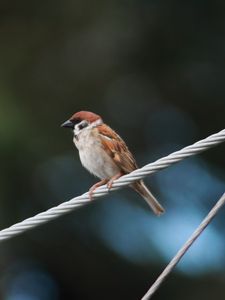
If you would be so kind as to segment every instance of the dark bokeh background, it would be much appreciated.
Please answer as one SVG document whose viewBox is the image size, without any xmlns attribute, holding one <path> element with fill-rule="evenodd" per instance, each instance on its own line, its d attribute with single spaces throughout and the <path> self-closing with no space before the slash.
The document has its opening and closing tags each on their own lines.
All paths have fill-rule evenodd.
<svg viewBox="0 0 225 300">
<path fill-rule="evenodd" d="M 225 2 L 221 0 L 209 1 L 156 1 L 152 0 L 112 1 L 25 1 L 2 0 L 0 4 L 0 227 L 4 228 L 85 192 L 96 180 L 83 169 L 79 161 L 77 152 L 72 143 L 72 135 L 58 126 L 77 110 L 91 110 L 102 115 L 106 122 L 120 133 L 135 154 L 139 164 L 143 165 L 224 128 L 225 94 Z M 142 199 L 128 189 L 119 191 L 47 224 L 0 244 L 0 299 L 9 300 L 125 299 L 134 300 L 140 299 L 163 268 L 199 223 L 225 189 L 225 144 L 215 148 L 151 176 L 145 180 L 168 212 L 160 218 L 156 218 Z M 153 299 L 225 299 L 225 246 L 224 231 L 225 219 L 223 210 L 196 243 Z"/>
</svg>

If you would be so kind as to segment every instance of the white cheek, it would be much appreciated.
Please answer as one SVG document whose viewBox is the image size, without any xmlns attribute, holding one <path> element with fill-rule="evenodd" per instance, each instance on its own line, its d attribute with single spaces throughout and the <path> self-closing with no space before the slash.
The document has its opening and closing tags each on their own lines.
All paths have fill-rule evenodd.
<svg viewBox="0 0 225 300">
<path fill-rule="evenodd" d="M 84 148 L 85 148 L 86 145 L 89 141 L 89 137 L 88 139 L 90 131 L 89 132 L 88 128 L 83 128 L 85 129 L 80 130 L 78 126 L 76 125 L 73 131 L 74 133 L 73 141 L 76 147 L 80 150 Z"/>
<path fill-rule="evenodd" d="M 79 129 L 78 125 L 75 125 L 73 132 L 75 136 L 76 135 L 79 133 Z"/>
</svg>

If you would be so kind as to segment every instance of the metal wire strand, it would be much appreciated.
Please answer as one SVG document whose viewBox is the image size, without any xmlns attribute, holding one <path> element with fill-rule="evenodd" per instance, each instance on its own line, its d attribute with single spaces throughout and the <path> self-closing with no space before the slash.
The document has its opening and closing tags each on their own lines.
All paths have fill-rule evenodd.
<svg viewBox="0 0 225 300">
<path fill-rule="evenodd" d="M 141 300 L 147 300 L 151 299 L 153 295 L 167 277 L 175 267 L 184 255 L 195 241 L 201 234 L 209 224 L 219 211 L 225 203 L 225 192 L 213 208 L 211 210 L 204 220 L 202 222 L 197 228 L 191 236 L 177 253 L 164 270 Z"/>
<path fill-rule="evenodd" d="M 225 141 L 225 129 L 204 139 L 171 154 L 132 172 L 119 178 L 119 179 L 114 182 L 111 191 L 117 190 L 137 180 L 145 177 L 150 174 L 154 173 L 186 158 L 197 154 L 207 149 L 217 145 Z M 81 195 L 48 210 L 44 212 L 38 214 L 25 220 L 0 231 L 0 241 L 2 241 L 24 232 L 47 222 L 73 210 L 90 202 L 89 198 L 88 193 L 84 193 L 86 194 Z M 93 194 L 93 199 L 101 197 L 109 193 L 108 189 L 106 185 L 104 185 L 95 190 Z"/>
</svg>

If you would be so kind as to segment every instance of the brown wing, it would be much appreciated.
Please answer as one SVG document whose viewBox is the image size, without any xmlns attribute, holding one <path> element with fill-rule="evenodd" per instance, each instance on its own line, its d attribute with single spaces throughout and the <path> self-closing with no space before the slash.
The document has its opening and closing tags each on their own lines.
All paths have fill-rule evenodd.
<svg viewBox="0 0 225 300">
<path fill-rule="evenodd" d="M 111 128 L 104 124 L 97 126 L 98 131 L 99 129 L 100 137 L 101 141 L 104 148 L 112 159 L 113 159 L 117 166 L 125 173 L 129 173 L 134 170 L 137 169 L 137 165 L 135 160 L 125 143 L 120 136 L 115 133 Z"/>
</svg>

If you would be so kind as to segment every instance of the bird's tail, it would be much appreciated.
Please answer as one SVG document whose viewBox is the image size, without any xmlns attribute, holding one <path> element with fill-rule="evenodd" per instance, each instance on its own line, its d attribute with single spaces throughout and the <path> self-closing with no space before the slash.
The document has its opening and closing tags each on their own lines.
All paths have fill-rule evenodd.
<svg viewBox="0 0 225 300">
<path fill-rule="evenodd" d="M 140 180 L 140 181 L 135 182 L 130 186 L 143 197 L 149 205 L 155 214 L 159 216 L 160 215 L 165 211 L 163 207 L 160 204 L 155 198 L 146 186 L 143 181 L 144 180 Z"/>
</svg>

